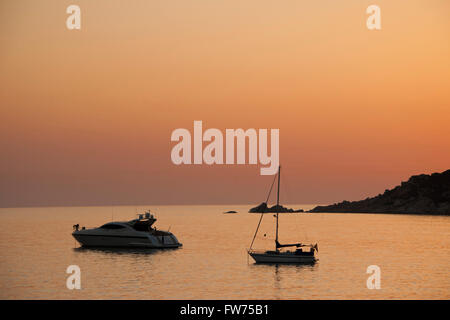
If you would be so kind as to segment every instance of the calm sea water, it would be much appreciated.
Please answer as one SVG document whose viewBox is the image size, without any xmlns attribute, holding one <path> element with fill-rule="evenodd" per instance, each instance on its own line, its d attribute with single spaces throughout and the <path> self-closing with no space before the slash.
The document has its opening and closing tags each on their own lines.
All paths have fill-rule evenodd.
<svg viewBox="0 0 450 320">
<path fill-rule="evenodd" d="M 247 213 L 249 206 L 228 206 L 95 207 L 69 207 L 0 209 L 0 299 L 450 299 L 450 217 L 442 217 L 411 215 L 361 214 L 281 214 L 280 219 L 280 237 L 282 242 L 299 241 L 319 244 L 319 261 L 313 266 L 279 265 L 256 265 L 246 254 L 260 215 Z M 135 217 L 136 210 L 142 210 L 148 208 L 153 209 L 158 219 L 155 225 L 160 229 L 170 229 L 183 244 L 183 248 L 174 250 L 101 250 L 81 249 L 71 236 L 72 225 L 76 223 L 88 227 L 95 227 L 111 220 L 129 220 Z M 260 233 L 253 247 L 265 249 L 273 248 L 274 230 L 274 217 L 269 214 L 264 217 Z M 66 270 L 69 265 L 78 265 L 81 269 L 81 290 L 69 290 L 66 286 Z M 369 290 L 365 284 L 369 275 L 365 272 L 369 265 L 378 265 L 381 269 L 381 290 Z M 221 214 L 227 210 L 237 210 L 238 214 Z M 293 207 L 310 208 L 301 204 Z"/>
</svg>

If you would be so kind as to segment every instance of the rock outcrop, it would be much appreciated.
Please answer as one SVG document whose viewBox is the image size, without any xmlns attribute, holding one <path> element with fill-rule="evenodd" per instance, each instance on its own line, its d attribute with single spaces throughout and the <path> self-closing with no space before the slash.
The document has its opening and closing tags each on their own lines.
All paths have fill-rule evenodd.
<svg viewBox="0 0 450 320">
<path fill-rule="evenodd" d="M 407 181 L 398 186 L 375 197 L 359 201 L 347 201 L 327 206 L 317 206 L 309 212 L 329 212 L 352 213 L 387 213 L 418 214 L 441 215 L 450 215 L 450 169 L 441 173 L 434 173 L 430 175 L 423 174 L 413 176 Z"/>
<path fill-rule="evenodd" d="M 295 210 L 291 208 L 287 208 L 282 206 L 283 205 L 275 205 L 271 207 L 268 207 L 267 203 L 264 202 L 259 205 L 249 210 L 250 213 L 277 213 L 275 212 L 282 213 L 287 213 L 304 212 L 304 210 L 302 209 Z"/>
</svg>

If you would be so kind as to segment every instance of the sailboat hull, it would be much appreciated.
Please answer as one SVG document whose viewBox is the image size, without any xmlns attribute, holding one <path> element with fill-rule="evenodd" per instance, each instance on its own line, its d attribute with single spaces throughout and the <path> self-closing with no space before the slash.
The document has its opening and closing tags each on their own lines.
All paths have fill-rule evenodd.
<svg viewBox="0 0 450 320">
<path fill-rule="evenodd" d="M 317 262 L 316 261 L 315 255 L 309 256 L 298 255 L 293 253 L 275 253 L 265 252 L 263 253 L 249 252 L 249 255 L 254 259 L 256 263 L 282 263 L 301 264 L 305 264 Z"/>
</svg>

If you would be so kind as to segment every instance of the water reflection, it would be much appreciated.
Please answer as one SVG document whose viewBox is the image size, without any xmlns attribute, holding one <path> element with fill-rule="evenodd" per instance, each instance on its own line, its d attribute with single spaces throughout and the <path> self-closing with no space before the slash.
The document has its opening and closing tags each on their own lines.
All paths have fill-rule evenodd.
<svg viewBox="0 0 450 320">
<path fill-rule="evenodd" d="M 275 284 L 279 283 L 282 279 L 282 275 L 286 275 L 291 276 L 302 273 L 306 271 L 314 271 L 318 269 L 319 264 L 315 261 L 316 262 L 301 263 L 303 264 L 293 263 L 285 263 L 259 264 L 255 263 L 251 265 L 251 267 L 265 269 L 269 271 L 273 269 Z"/>
<path fill-rule="evenodd" d="M 82 252 L 91 253 L 96 253 L 120 255 L 145 255 L 162 254 L 174 251 L 180 249 L 178 248 L 152 249 L 146 248 L 125 248 L 103 247 L 77 247 L 72 250 L 77 253 L 84 253 Z"/>
</svg>

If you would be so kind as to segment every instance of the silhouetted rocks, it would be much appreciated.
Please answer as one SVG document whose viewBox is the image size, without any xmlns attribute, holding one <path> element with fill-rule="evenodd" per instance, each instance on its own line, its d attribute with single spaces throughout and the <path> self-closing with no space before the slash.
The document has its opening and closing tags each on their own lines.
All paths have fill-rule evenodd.
<svg viewBox="0 0 450 320">
<path fill-rule="evenodd" d="M 410 177 L 409 180 L 396 187 L 391 190 L 386 190 L 384 193 L 372 198 L 368 198 L 364 200 L 351 202 L 347 201 L 327 206 L 317 206 L 309 212 L 329 212 L 352 213 L 404 213 L 419 214 L 442 215 L 450 215 L 450 170 L 440 173 L 434 173 L 430 175 L 423 174 Z"/>
<path fill-rule="evenodd" d="M 304 212 L 304 210 L 302 209 L 295 210 L 291 208 L 287 208 L 282 206 L 283 205 L 275 205 L 271 207 L 267 207 L 267 203 L 264 202 L 259 205 L 249 210 L 250 213 L 277 213 L 275 212 L 282 213 L 289 213 L 300 212 Z"/>
<path fill-rule="evenodd" d="M 262 213 L 269 212 L 268 209 L 267 203 L 264 202 L 259 205 L 255 207 L 250 209 L 249 212 L 252 213 Z"/>
<path fill-rule="evenodd" d="M 237 213 L 237 211 L 232 210 L 224 212 L 224 214 L 233 214 Z"/>
</svg>

